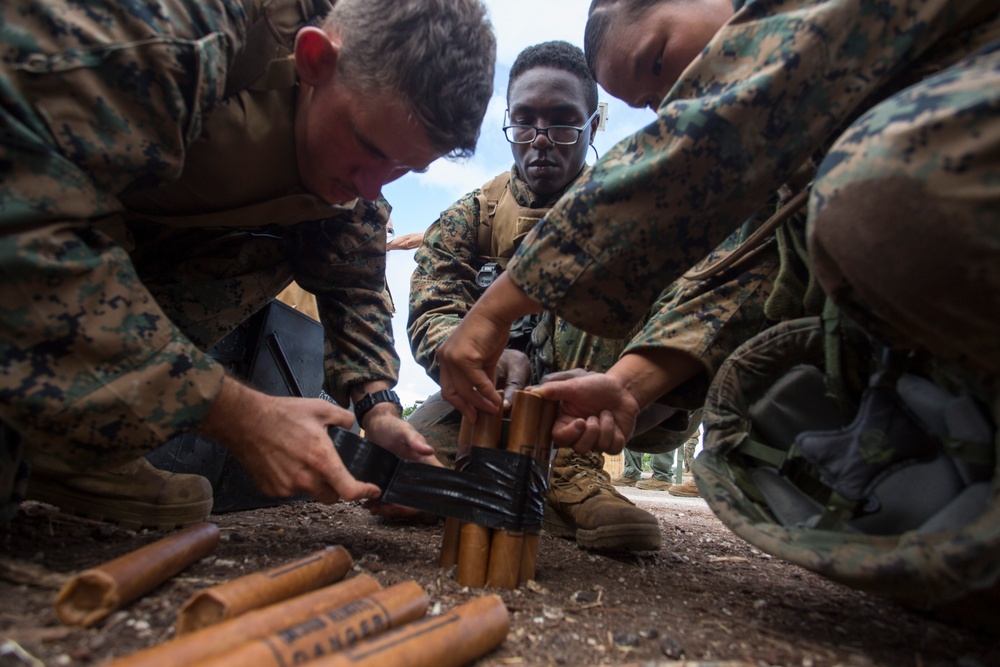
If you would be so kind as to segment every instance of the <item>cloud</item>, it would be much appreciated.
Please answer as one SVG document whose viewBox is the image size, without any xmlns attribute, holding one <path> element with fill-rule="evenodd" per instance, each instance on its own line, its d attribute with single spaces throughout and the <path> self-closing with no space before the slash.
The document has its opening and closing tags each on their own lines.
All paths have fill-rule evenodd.
<svg viewBox="0 0 1000 667">
<path fill-rule="evenodd" d="M 520 51 L 530 45 L 551 40 L 564 40 L 582 46 L 583 36 L 590 0 L 549 0 L 542 2 L 535 0 L 485 0 L 497 39 L 498 52 L 496 59 L 508 69 Z"/>
</svg>

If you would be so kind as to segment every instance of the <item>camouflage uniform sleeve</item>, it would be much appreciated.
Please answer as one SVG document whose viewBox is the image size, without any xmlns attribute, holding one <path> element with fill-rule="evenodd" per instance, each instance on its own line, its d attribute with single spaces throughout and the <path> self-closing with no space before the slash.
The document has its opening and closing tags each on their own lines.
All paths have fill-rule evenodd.
<svg viewBox="0 0 1000 667">
<path fill-rule="evenodd" d="M 472 307 L 481 292 L 474 281 L 478 272 L 477 232 L 480 212 L 476 197 L 480 191 L 475 189 L 442 213 L 426 232 L 422 244 L 415 253 L 416 267 L 411 279 L 407 333 L 415 360 L 427 370 L 429 376 L 438 381 L 437 349 Z"/>
<path fill-rule="evenodd" d="M 688 69 L 661 106 L 656 121 L 610 150 L 532 231 L 507 269 L 513 279 L 527 294 L 580 327 L 604 335 L 623 335 L 636 323 L 660 292 L 747 220 L 795 169 L 824 145 L 862 109 L 865 102 L 923 54 L 964 17 L 982 8 L 986 1 L 957 3 L 946 0 L 895 0 L 890 3 L 872 3 L 865 0 L 779 0 L 772 2 L 749 0 Z"/>
<path fill-rule="evenodd" d="M 376 202 L 359 201 L 352 213 L 325 220 L 319 225 L 312 223 L 297 226 L 298 239 L 291 258 L 296 280 L 302 287 L 315 294 L 325 334 L 324 360 L 327 390 L 341 405 L 348 405 L 349 386 L 371 380 L 385 380 L 395 384 L 398 378 L 399 358 L 395 351 L 391 322 L 392 310 L 385 284 L 387 225 L 391 208 L 383 198 Z"/>
<path fill-rule="evenodd" d="M 130 188 L 150 187 L 179 176 L 188 145 L 200 134 L 203 119 L 222 95 L 230 57 L 240 48 L 248 19 L 243 3 L 224 0 L 150 3 L 128 0 L 87 2 L 13 0 L 0 4 L 0 25 L 4 25 L 0 67 L 0 358 L 4 376 L 2 418 L 36 446 L 50 449 L 76 464 L 109 466 L 136 457 L 174 434 L 199 424 L 221 384 L 222 372 L 171 323 L 139 279 L 125 249 L 128 239 L 115 219 L 123 208 L 118 196 Z"/>
</svg>

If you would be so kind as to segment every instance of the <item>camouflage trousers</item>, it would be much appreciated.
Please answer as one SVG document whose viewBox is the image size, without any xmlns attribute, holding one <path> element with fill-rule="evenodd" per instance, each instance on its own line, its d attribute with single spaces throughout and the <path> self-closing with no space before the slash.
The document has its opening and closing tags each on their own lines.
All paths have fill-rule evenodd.
<svg viewBox="0 0 1000 667">
<path fill-rule="evenodd" d="M 110 306 L 93 310 L 107 315 L 66 330 L 65 334 L 104 338 L 100 348 L 124 363 L 133 338 L 174 337 L 165 330 L 177 330 L 205 351 L 274 297 L 291 281 L 292 267 L 285 257 L 285 240 L 272 236 L 237 231 L 189 230 L 144 224 L 132 226 L 126 237 L 131 253 L 107 236 L 93 232 L 102 242 L 90 244 L 90 250 L 99 254 L 98 270 L 58 283 L 49 278 L 31 286 L 22 279 L 1 281 L 0 299 L 8 308 L 0 319 L 0 363 L 6 375 L 0 429 L 0 498 L 8 498 L 25 475 L 19 461 L 21 453 L 30 461 L 34 453 L 45 453 L 83 468 L 102 469 L 140 457 L 174 435 L 187 413 L 182 396 L 173 403 L 146 404 L 129 387 L 145 387 L 144 370 L 160 364 L 197 363 L 170 353 L 169 347 L 138 365 L 117 367 L 108 361 L 106 372 L 94 372 L 94 362 L 73 353 L 72 339 L 65 339 L 63 346 L 35 344 L 50 331 L 50 321 L 70 318 L 98 293 Z M 0 237 L 0 253 L 24 263 L 35 260 L 38 247 L 47 247 L 46 255 L 81 253 L 77 234 L 55 234 L 45 227 L 36 231 Z M 115 294 L 124 289 L 116 280 L 115 266 L 130 262 L 150 299 L 166 317 L 147 315 L 140 320 L 122 315 L 113 307 Z M 47 300 L 29 310 L 36 294 L 48 294 Z M 113 424 L 98 421 L 117 414 Z M 187 415 L 195 425 L 202 415 Z M 42 380 L 49 390 L 37 390 Z"/>
<path fill-rule="evenodd" d="M 930 352 L 933 356 L 965 368 L 982 377 L 1000 375 L 1000 103 L 1000 43 L 996 42 L 973 57 L 927 78 L 874 106 L 841 135 L 821 164 L 811 196 L 808 239 L 814 270 L 826 293 L 853 318 L 889 342 Z"/>
</svg>

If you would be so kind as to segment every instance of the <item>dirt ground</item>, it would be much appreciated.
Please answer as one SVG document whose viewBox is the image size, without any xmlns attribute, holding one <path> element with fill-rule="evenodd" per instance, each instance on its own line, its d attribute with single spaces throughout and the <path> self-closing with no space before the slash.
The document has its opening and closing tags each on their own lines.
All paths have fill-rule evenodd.
<svg viewBox="0 0 1000 667">
<path fill-rule="evenodd" d="M 680 499 L 663 492 L 622 489 L 630 498 L 659 517 L 663 535 L 662 549 L 653 553 L 610 556 L 579 550 L 573 542 L 541 536 L 535 585 L 499 592 L 511 615 L 511 628 L 501 647 L 474 663 L 478 666 L 521 665 L 798 665 L 816 667 L 831 665 L 955 665 L 966 667 L 1000 665 L 999 639 L 958 629 L 877 598 L 842 587 L 756 550 L 726 530 L 701 499 Z M 223 536 L 217 551 L 89 630 L 63 627 L 55 617 L 52 600 L 68 575 L 123 554 L 164 535 L 154 531 L 136 532 L 62 514 L 50 506 L 27 502 L 20 517 L 0 537 L 0 634 L 46 665 L 97 664 L 171 639 L 177 609 L 195 590 L 290 561 L 331 544 L 343 545 L 354 558 L 354 572 L 371 574 L 384 586 L 412 579 L 425 588 L 434 614 L 447 610 L 482 593 L 456 585 L 452 572 L 438 569 L 442 524 L 399 524 L 375 517 L 358 505 L 304 503 L 212 516 Z M 32 664 L 10 654 L 0 657 L 2 666 Z"/>
</svg>

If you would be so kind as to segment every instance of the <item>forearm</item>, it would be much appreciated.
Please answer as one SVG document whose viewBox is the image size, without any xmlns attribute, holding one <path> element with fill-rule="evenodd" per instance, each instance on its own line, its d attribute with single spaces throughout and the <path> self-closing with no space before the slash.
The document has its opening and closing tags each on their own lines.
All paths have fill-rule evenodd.
<svg viewBox="0 0 1000 667">
<path fill-rule="evenodd" d="M 704 370 L 701 363 L 696 359 L 678 350 L 666 348 L 644 350 L 623 355 L 607 373 L 619 382 L 623 388 L 633 397 L 641 410 L 645 409 L 669 392 Z"/>
<path fill-rule="evenodd" d="M 512 280 L 509 274 L 505 272 L 487 289 L 470 312 L 470 314 L 490 320 L 500 329 L 509 329 L 510 325 L 520 317 L 534 313 L 542 312 L 543 308 L 541 304 L 533 299 Z"/>
</svg>

